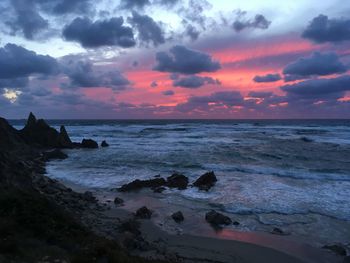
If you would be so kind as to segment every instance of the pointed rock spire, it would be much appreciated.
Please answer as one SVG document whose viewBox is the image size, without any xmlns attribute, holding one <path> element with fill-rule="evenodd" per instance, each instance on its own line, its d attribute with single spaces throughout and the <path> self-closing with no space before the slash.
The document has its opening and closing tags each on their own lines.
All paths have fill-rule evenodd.
<svg viewBox="0 0 350 263">
<path fill-rule="evenodd" d="M 31 127 L 35 125 L 37 121 L 36 117 L 35 116 L 31 111 L 30 113 L 27 120 L 26 126 Z"/>
</svg>

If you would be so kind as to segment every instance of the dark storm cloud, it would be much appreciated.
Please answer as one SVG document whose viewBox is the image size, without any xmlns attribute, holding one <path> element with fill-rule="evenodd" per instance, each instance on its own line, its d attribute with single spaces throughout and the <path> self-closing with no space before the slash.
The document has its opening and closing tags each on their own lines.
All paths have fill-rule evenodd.
<svg viewBox="0 0 350 263">
<path fill-rule="evenodd" d="M 78 14 L 88 14 L 93 11 L 93 1 L 91 0 L 32 0 L 39 4 L 42 10 L 52 14 L 59 15 L 71 13 Z"/>
<path fill-rule="evenodd" d="M 126 86 L 130 84 L 129 80 L 122 75 L 119 71 L 115 70 L 114 71 L 100 72 L 95 71 L 91 62 L 87 61 L 77 61 L 69 60 L 64 66 L 64 71 L 71 81 L 71 84 L 67 87 L 81 87 L 85 88 L 94 87 L 105 87 L 110 88 L 114 90 L 122 90 L 126 88 Z"/>
<path fill-rule="evenodd" d="M 83 47 L 88 48 L 95 48 L 103 46 L 119 46 L 125 48 L 132 47 L 136 45 L 132 29 L 129 27 L 123 25 L 124 21 L 122 17 L 116 17 L 108 20 L 98 20 L 94 22 L 87 18 L 77 18 L 73 20 L 70 24 L 65 27 L 63 31 L 63 35 L 66 40 L 71 41 L 79 42 Z"/>
<path fill-rule="evenodd" d="M 278 81 L 282 79 L 280 75 L 281 74 L 266 74 L 268 75 L 260 76 L 256 76 L 252 79 L 256 82 L 259 83 L 271 82 L 275 82 Z"/>
<path fill-rule="evenodd" d="M 334 74 L 338 74 L 343 73 L 347 71 L 347 67 L 340 61 L 338 55 L 332 52 L 328 53 L 324 53 L 314 52 L 311 56 L 298 59 L 298 60 L 286 66 L 283 72 L 286 75 L 284 80 L 289 81 L 306 78 L 313 76 L 324 76 Z"/>
<path fill-rule="evenodd" d="M 176 93 L 175 92 L 171 90 L 166 90 L 168 91 L 164 91 L 162 94 L 165 96 L 172 96 Z"/>
<path fill-rule="evenodd" d="M 177 79 L 173 81 L 173 86 L 175 87 L 179 87 L 192 89 L 199 88 L 207 84 L 215 85 L 219 85 L 221 84 L 219 80 L 211 78 L 212 77 L 205 77 L 197 76 L 193 75 L 195 76 L 190 76 Z"/>
<path fill-rule="evenodd" d="M 350 40 L 350 19 L 341 18 L 339 19 L 330 19 L 326 16 L 321 14 L 314 18 L 302 34 L 302 37 L 309 39 L 317 43 L 333 42 L 337 42 L 346 41 Z"/>
<path fill-rule="evenodd" d="M 48 21 L 42 17 L 39 13 L 37 9 L 34 1 L 28 0 L 11 0 L 9 5 L 5 10 L 1 10 L 1 14 L 4 20 L 6 25 L 11 29 L 11 34 L 16 35 L 20 32 L 26 38 L 32 40 L 37 34 L 43 30 L 48 28 Z"/>
<path fill-rule="evenodd" d="M 132 9 L 136 8 L 138 9 L 142 9 L 146 6 L 151 4 L 149 0 L 121 0 L 120 7 L 123 9 Z"/>
<path fill-rule="evenodd" d="M 157 45 L 165 43 L 164 33 L 160 25 L 157 23 L 150 17 L 146 15 L 141 15 L 135 11 L 132 12 L 132 17 L 128 17 L 128 22 L 132 25 L 137 29 L 139 38 L 141 42 L 148 43 L 146 44 L 153 43 L 155 47 Z"/>
<path fill-rule="evenodd" d="M 314 79 L 301 82 L 295 84 L 282 86 L 281 89 L 289 94 L 295 97 L 304 98 L 322 98 L 330 96 L 333 94 L 337 99 L 343 96 L 345 92 L 350 90 L 350 75 L 346 75 L 335 78 L 327 79 Z"/>
<path fill-rule="evenodd" d="M 150 85 L 150 87 L 154 88 L 157 87 L 158 87 L 158 83 L 156 81 L 152 81 Z"/>
<path fill-rule="evenodd" d="M 20 46 L 13 44 L 8 44 L 4 47 L 0 48 L 0 79 L 8 79 L 15 78 L 26 77 L 32 74 L 38 74 L 49 75 L 58 73 L 58 64 L 56 60 L 52 57 L 48 56 L 39 55 L 32 51 L 26 49 Z"/>
<path fill-rule="evenodd" d="M 192 25 L 190 24 L 188 25 L 187 26 L 184 34 L 189 37 L 192 41 L 194 41 L 198 39 L 201 33 Z"/>
<path fill-rule="evenodd" d="M 251 91 L 253 92 L 249 92 L 248 97 L 257 98 L 268 98 L 272 96 L 274 94 L 271 92 L 265 92 Z"/>
<path fill-rule="evenodd" d="M 212 59 L 210 55 L 194 50 L 189 49 L 183 46 L 177 45 L 170 49 L 170 54 L 163 52 L 158 52 L 156 55 L 157 64 L 153 69 L 162 72 L 169 72 L 187 74 L 195 74 L 203 72 L 214 72 L 218 71 L 221 67 L 220 63 Z"/>
<path fill-rule="evenodd" d="M 239 16 L 238 20 L 235 21 L 232 25 L 233 29 L 237 32 L 239 32 L 245 29 L 249 28 L 266 29 L 270 26 L 271 22 L 272 21 L 267 20 L 263 15 L 259 14 L 257 14 L 254 19 L 250 20 L 243 21 L 241 17 L 243 16 Z"/>
<path fill-rule="evenodd" d="M 29 81 L 28 78 L 29 77 L 22 77 L 18 78 L 13 78 L 7 79 L 9 78 L 1 79 L 0 77 L 0 89 L 3 88 L 21 88 L 21 89 L 27 86 Z"/>
</svg>

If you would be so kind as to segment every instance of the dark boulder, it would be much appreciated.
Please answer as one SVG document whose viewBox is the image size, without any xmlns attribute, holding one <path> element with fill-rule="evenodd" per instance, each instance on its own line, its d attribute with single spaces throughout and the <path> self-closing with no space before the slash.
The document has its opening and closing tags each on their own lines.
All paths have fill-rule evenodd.
<svg viewBox="0 0 350 263">
<path fill-rule="evenodd" d="M 313 142 L 313 140 L 309 138 L 305 137 L 301 137 L 300 140 L 304 142 L 308 142 L 307 143 Z"/>
<path fill-rule="evenodd" d="M 207 172 L 198 178 L 193 184 L 194 186 L 200 188 L 198 189 L 207 191 L 212 187 L 214 186 L 217 181 L 217 179 L 214 173 L 215 172 Z"/>
<path fill-rule="evenodd" d="M 181 174 L 178 174 L 176 173 L 167 178 L 167 181 L 166 186 L 170 187 L 171 188 L 176 188 L 180 190 L 186 189 L 188 185 L 189 181 L 187 177 Z"/>
<path fill-rule="evenodd" d="M 90 202 L 94 202 L 96 201 L 96 197 L 89 191 L 87 191 L 82 194 L 82 198 L 86 201 Z"/>
<path fill-rule="evenodd" d="M 73 148 L 73 144 L 65 128 L 66 127 L 62 125 L 60 128 L 60 132 L 58 136 L 58 144 L 63 148 Z"/>
<path fill-rule="evenodd" d="M 326 245 L 322 247 L 325 249 L 327 249 L 332 251 L 336 254 L 342 256 L 346 256 L 347 253 L 345 248 L 343 246 L 336 244 L 332 245 Z"/>
<path fill-rule="evenodd" d="M 205 218 L 207 222 L 214 226 L 226 225 L 230 225 L 232 222 L 232 220 L 228 217 L 222 214 L 215 211 L 216 210 L 211 210 L 210 212 L 206 213 Z"/>
<path fill-rule="evenodd" d="M 166 190 L 166 188 L 162 186 L 157 187 L 151 189 L 154 191 L 152 192 L 157 193 L 161 193 Z"/>
<path fill-rule="evenodd" d="M 98 148 L 98 146 L 97 142 L 91 139 L 83 139 L 81 143 L 81 147 L 83 148 L 94 149 Z"/>
<path fill-rule="evenodd" d="M 179 211 L 171 215 L 172 219 L 176 222 L 179 223 L 183 221 L 184 221 L 184 217 L 181 211 Z"/>
<path fill-rule="evenodd" d="M 152 215 L 153 212 L 150 210 L 145 206 L 140 208 L 136 211 L 136 217 L 143 219 L 150 219 Z"/>
<path fill-rule="evenodd" d="M 109 144 L 104 140 L 103 142 L 102 140 L 101 147 L 109 147 Z"/>
<path fill-rule="evenodd" d="M 140 179 L 135 180 L 130 183 L 124 185 L 118 189 L 118 190 L 122 192 L 137 191 L 142 189 L 143 188 L 154 188 L 162 186 L 166 184 L 166 182 L 164 178 L 154 178 L 156 179 L 142 180 L 138 180 Z"/>
<path fill-rule="evenodd" d="M 62 160 L 68 158 L 68 155 L 61 151 L 62 150 L 56 149 L 51 151 L 45 152 L 43 154 L 43 159 L 46 161 L 54 160 L 57 159 Z"/>
<path fill-rule="evenodd" d="M 114 200 L 114 204 L 117 206 L 123 206 L 124 204 L 124 200 L 118 197 L 117 196 Z"/>
<path fill-rule="evenodd" d="M 286 233 L 281 229 L 276 227 L 272 229 L 271 233 L 277 235 L 286 235 Z"/>
</svg>

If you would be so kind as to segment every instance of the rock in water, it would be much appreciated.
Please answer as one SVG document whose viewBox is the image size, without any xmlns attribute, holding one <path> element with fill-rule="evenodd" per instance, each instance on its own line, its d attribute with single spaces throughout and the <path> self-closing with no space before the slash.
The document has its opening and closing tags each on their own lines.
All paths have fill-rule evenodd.
<svg viewBox="0 0 350 263">
<path fill-rule="evenodd" d="M 124 185 L 118 189 L 121 192 L 137 191 L 143 188 L 156 188 L 162 186 L 166 184 L 166 182 L 164 178 L 154 178 L 156 179 L 144 180 L 138 180 L 140 179 L 135 180 L 130 183 Z"/>
<path fill-rule="evenodd" d="M 81 143 L 81 147 L 84 148 L 94 149 L 98 148 L 98 146 L 97 142 L 91 139 L 83 139 Z"/>
<path fill-rule="evenodd" d="M 51 151 L 45 152 L 43 153 L 43 157 L 45 161 L 54 160 L 54 159 L 58 159 L 62 160 L 68 158 L 68 155 L 67 155 L 60 150 L 58 149 L 56 149 Z"/>
<path fill-rule="evenodd" d="M 178 174 L 176 173 L 171 176 L 167 178 L 167 181 L 166 185 L 171 188 L 177 188 L 180 190 L 186 189 L 188 185 L 189 181 L 187 177 L 181 174 Z"/>
<path fill-rule="evenodd" d="M 216 210 L 212 210 L 206 214 L 205 217 L 206 221 L 214 226 L 227 225 L 231 224 L 232 222 L 232 220 L 228 217 L 222 214 L 215 211 Z"/>
<path fill-rule="evenodd" d="M 198 178 L 193 184 L 194 186 L 200 188 L 198 189 L 207 191 L 212 187 L 214 186 L 217 181 L 217 179 L 214 173 L 215 172 L 207 172 Z"/>
<path fill-rule="evenodd" d="M 72 148 L 73 146 L 71 139 L 70 139 L 68 134 L 65 128 L 66 127 L 62 125 L 60 128 L 60 131 L 58 141 L 59 145 L 63 148 Z"/>
<path fill-rule="evenodd" d="M 124 200 L 118 197 L 117 196 L 114 200 L 114 202 L 116 206 L 120 206 L 124 205 Z"/>
<path fill-rule="evenodd" d="M 109 144 L 104 140 L 103 142 L 102 140 L 101 147 L 109 147 Z"/>
<path fill-rule="evenodd" d="M 347 253 L 345 248 L 340 245 L 336 244 L 332 245 L 326 245 L 322 247 L 325 249 L 327 249 L 332 251 L 337 254 L 341 256 L 346 256 Z"/>
<path fill-rule="evenodd" d="M 184 217 L 181 211 L 179 211 L 175 213 L 171 216 L 174 221 L 178 223 L 182 222 L 183 220 L 184 222 Z"/>
<path fill-rule="evenodd" d="M 150 210 L 145 206 L 140 208 L 136 211 L 136 217 L 143 219 L 150 219 L 152 215 L 153 212 Z"/>
</svg>

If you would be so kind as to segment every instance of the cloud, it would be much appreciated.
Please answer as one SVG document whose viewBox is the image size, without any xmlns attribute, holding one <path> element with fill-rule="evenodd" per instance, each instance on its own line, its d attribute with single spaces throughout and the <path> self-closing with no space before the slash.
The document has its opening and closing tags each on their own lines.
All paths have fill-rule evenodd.
<svg viewBox="0 0 350 263">
<path fill-rule="evenodd" d="M 302 34 L 303 38 L 309 39 L 317 43 L 333 42 L 337 42 L 346 41 L 350 40 L 350 19 L 341 18 L 339 19 L 329 19 L 328 16 L 320 14 L 320 15 L 314 18 L 307 27 Z"/>
<path fill-rule="evenodd" d="M 162 5 L 168 7 L 172 7 L 176 5 L 182 1 L 180 0 L 155 0 L 153 3 L 160 5 Z"/>
<path fill-rule="evenodd" d="M 161 93 L 165 96 L 172 96 L 176 93 L 175 92 L 171 90 L 167 90 Z"/>
<path fill-rule="evenodd" d="M 281 74 L 266 74 L 268 75 L 260 76 L 256 76 L 252 79 L 256 82 L 259 83 L 270 82 L 274 82 L 278 81 L 282 79 L 280 75 Z"/>
<path fill-rule="evenodd" d="M 7 88 L 20 89 L 18 88 L 22 89 L 27 86 L 29 81 L 28 78 L 29 77 L 21 77 L 17 78 L 10 78 L 1 79 L 0 77 L 0 89 L 3 88 Z"/>
<path fill-rule="evenodd" d="M 313 76 L 324 76 L 334 74 L 338 74 L 343 73 L 347 71 L 347 67 L 340 61 L 338 56 L 335 52 L 324 53 L 314 52 L 310 57 L 301 58 L 294 62 L 288 65 L 284 68 L 283 73 L 286 75 L 284 80 L 289 81 L 306 78 Z"/>
<path fill-rule="evenodd" d="M 78 17 L 63 29 L 63 34 L 64 38 L 68 41 L 72 41 L 79 42 L 83 47 L 88 48 L 95 48 L 103 46 L 117 46 L 125 48 L 132 47 L 136 45 L 132 29 L 129 27 L 123 25 L 124 21 L 122 17 L 115 17 L 108 20 L 98 20 L 94 22 L 87 18 L 82 18 Z"/>
<path fill-rule="evenodd" d="M 85 88 L 96 87 L 105 87 L 110 88 L 114 90 L 123 90 L 126 86 L 130 84 L 129 80 L 126 78 L 117 70 L 104 72 L 98 72 L 94 71 L 92 63 L 88 61 L 78 61 L 70 60 L 64 64 L 64 72 L 69 78 L 71 82 L 68 87 L 75 87 L 79 88 L 81 87 Z"/>
<path fill-rule="evenodd" d="M 345 92 L 350 90 L 350 75 L 345 75 L 335 78 L 330 78 L 314 79 L 308 80 L 301 82 L 295 84 L 282 86 L 281 89 L 286 92 L 290 96 L 299 98 L 316 99 L 321 98 L 326 99 L 330 99 L 339 98 L 343 97 Z"/>
<path fill-rule="evenodd" d="M 11 34 L 15 35 L 19 32 L 23 34 L 26 39 L 33 40 L 36 35 L 40 32 L 48 28 L 48 20 L 44 19 L 39 13 L 33 1 L 27 0 L 11 0 L 10 2 L 11 6 L 4 12 L 4 10 L 1 15 L 3 16 L 5 12 L 10 12 L 14 14 L 6 15 L 10 18 L 5 20 L 5 24 L 11 29 Z"/>
<path fill-rule="evenodd" d="M 187 36 L 193 41 L 197 40 L 199 38 L 200 34 L 200 33 L 193 25 L 189 24 L 189 26 L 188 24 L 184 33 Z"/>
<path fill-rule="evenodd" d="M 240 12 L 239 15 L 238 19 L 232 24 L 232 28 L 237 32 L 239 32 L 245 29 L 250 28 L 264 29 L 268 29 L 271 23 L 271 21 L 267 20 L 263 15 L 259 14 L 257 14 L 253 20 L 249 19 L 251 20 L 242 21 L 242 16 L 246 13 L 244 12 Z"/>
<path fill-rule="evenodd" d="M 152 81 L 150 85 L 150 87 L 154 88 L 158 87 L 158 83 L 156 81 Z"/>
<path fill-rule="evenodd" d="M 138 9 L 142 9 L 146 6 L 151 4 L 149 0 L 121 0 L 120 7 L 123 9 L 132 9 L 136 8 Z"/>
<path fill-rule="evenodd" d="M 33 0 L 40 4 L 41 9 L 49 13 L 55 14 L 56 15 L 60 15 L 72 13 L 77 14 L 88 14 L 92 12 L 93 10 L 92 0 Z"/>
<path fill-rule="evenodd" d="M 138 30 L 138 34 L 139 38 L 142 42 L 147 43 L 147 44 L 152 43 L 156 46 L 165 43 L 165 40 L 163 31 L 161 27 L 150 17 L 146 15 L 141 15 L 135 11 L 132 12 L 132 17 L 128 17 L 128 22 L 132 25 Z"/>
<path fill-rule="evenodd" d="M 169 72 L 187 74 L 195 74 L 203 72 L 214 72 L 218 71 L 221 67 L 220 63 L 212 59 L 210 55 L 194 50 L 192 50 L 180 45 L 176 45 L 170 49 L 171 56 L 165 52 L 158 52 L 156 55 L 157 64 L 154 68 L 154 70 L 162 72 Z"/>
<path fill-rule="evenodd" d="M 52 75 L 58 73 L 58 65 L 57 61 L 53 58 L 47 55 L 39 55 L 32 51 L 26 49 L 20 46 L 13 44 L 8 44 L 0 49 L 0 79 L 11 79 L 25 77 L 34 74 Z"/>
<path fill-rule="evenodd" d="M 248 93 L 248 97 L 257 98 L 269 98 L 273 96 L 273 93 L 271 92 L 263 92 L 253 91 Z"/>
<path fill-rule="evenodd" d="M 219 80 L 211 78 L 212 77 L 204 77 L 198 76 L 192 75 L 194 76 L 190 76 L 182 78 L 175 79 L 173 82 L 173 86 L 176 87 L 188 88 L 192 89 L 199 88 L 207 84 L 215 85 L 219 85 L 221 84 Z"/>
</svg>

